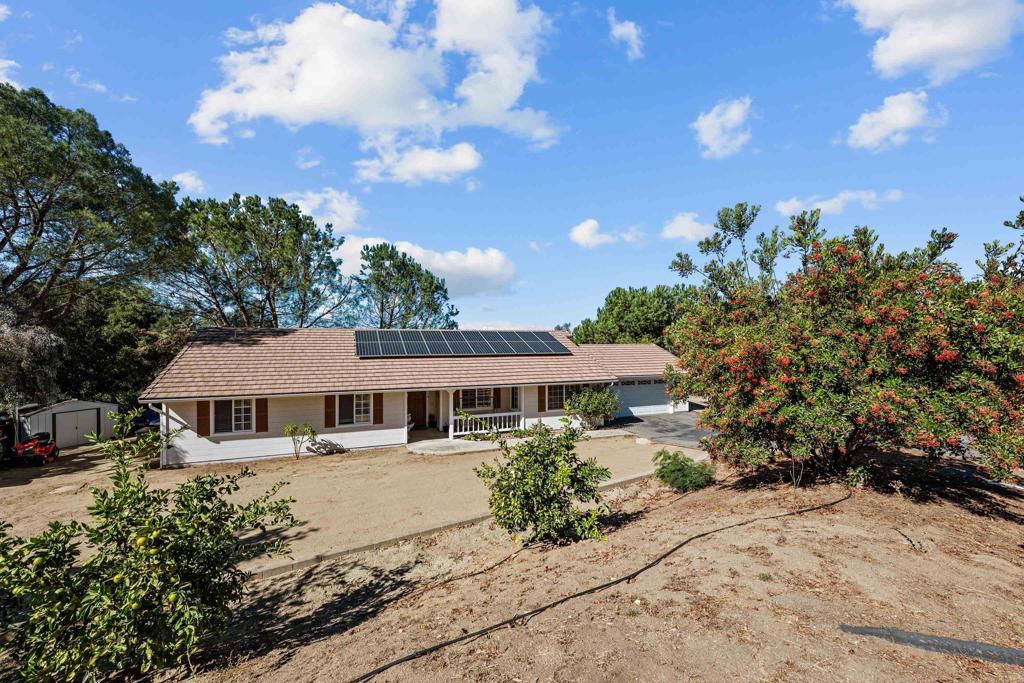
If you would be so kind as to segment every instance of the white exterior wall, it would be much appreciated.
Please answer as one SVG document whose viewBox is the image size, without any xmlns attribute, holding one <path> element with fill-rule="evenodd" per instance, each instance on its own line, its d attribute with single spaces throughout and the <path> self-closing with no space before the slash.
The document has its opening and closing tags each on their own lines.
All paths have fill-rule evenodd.
<svg viewBox="0 0 1024 683">
<path fill-rule="evenodd" d="M 384 392 L 383 397 L 384 424 L 376 425 L 340 426 L 326 430 L 324 423 L 324 396 L 290 397 L 268 398 L 268 431 L 256 434 L 214 434 L 200 438 L 193 429 L 196 423 L 196 401 L 169 402 L 165 404 L 172 430 L 184 427 L 184 431 L 177 435 L 168 449 L 165 464 L 175 465 L 243 460 L 294 455 L 291 439 L 283 435 L 284 424 L 309 422 L 316 431 L 319 438 L 336 442 L 350 449 L 399 445 L 407 442 L 405 392 Z M 210 425 L 212 430 L 213 421 L 211 413 Z"/>
<path fill-rule="evenodd" d="M 539 404 L 538 400 L 539 392 L 539 386 L 528 386 L 521 389 L 521 402 L 527 427 L 539 423 L 555 428 L 560 428 L 564 426 L 561 421 L 565 414 L 564 410 L 549 410 L 542 412 L 538 410 Z M 575 421 L 578 427 L 580 422 Z"/>
</svg>

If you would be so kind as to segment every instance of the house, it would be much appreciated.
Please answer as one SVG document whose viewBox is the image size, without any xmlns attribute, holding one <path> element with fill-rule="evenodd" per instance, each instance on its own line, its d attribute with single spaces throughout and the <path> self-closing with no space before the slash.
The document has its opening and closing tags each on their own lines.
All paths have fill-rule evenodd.
<svg viewBox="0 0 1024 683">
<path fill-rule="evenodd" d="M 564 414 L 564 399 L 584 385 L 611 386 L 622 394 L 622 415 L 672 412 L 678 408 L 667 394 L 662 372 L 676 358 L 656 345 L 574 345 L 563 332 L 427 330 L 360 330 L 334 328 L 326 329 L 208 329 L 200 331 L 144 391 L 139 400 L 159 410 L 163 432 L 180 430 L 161 458 L 162 464 L 174 465 L 250 459 L 291 454 L 293 445 L 283 434 L 284 424 L 309 422 L 320 436 L 352 449 L 407 444 L 411 429 L 434 430 L 438 438 L 449 438 L 493 428 L 503 432 L 541 422 L 557 427 Z"/>
</svg>

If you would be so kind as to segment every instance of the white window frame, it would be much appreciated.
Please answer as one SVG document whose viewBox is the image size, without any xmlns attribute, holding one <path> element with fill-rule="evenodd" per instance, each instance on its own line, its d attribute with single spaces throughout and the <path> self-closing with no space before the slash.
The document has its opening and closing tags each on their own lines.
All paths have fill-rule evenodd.
<svg viewBox="0 0 1024 683">
<path fill-rule="evenodd" d="M 458 409 L 466 411 L 479 410 L 492 410 L 494 404 L 493 389 L 489 388 L 473 388 L 471 389 L 462 389 L 459 393 L 459 404 Z M 472 405 L 468 405 L 466 401 L 467 394 L 473 396 Z M 486 402 L 481 402 L 481 396 L 486 396 Z"/>
<path fill-rule="evenodd" d="M 350 427 L 372 425 L 374 416 L 373 403 L 373 392 L 352 392 L 350 393 L 338 394 L 336 400 L 336 425 L 339 427 Z M 343 422 L 341 411 L 341 396 L 352 396 L 353 406 L 351 422 Z M 360 410 L 360 403 L 366 403 L 364 412 Z"/>
<path fill-rule="evenodd" d="M 215 399 L 210 402 L 210 420 L 213 427 L 213 435 L 248 434 L 255 433 L 255 410 L 254 399 L 250 398 L 243 399 Z M 231 406 L 232 428 L 230 431 L 216 431 L 217 422 L 216 417 L 216 404 L 221 401 L 231 401 Z M 243 404 L 247 404 L 248 412 L 249 429 L 240 429 L 237 427 L 238 421 L 238 414 L 239 408 L 243 408 Z"/>
<path fill-rule="evenodd" d="M 520 410 L 520 391 L 519 387 L 510 387 L 510 405 L 509 410 L 516 411 Z"/>
</svg>

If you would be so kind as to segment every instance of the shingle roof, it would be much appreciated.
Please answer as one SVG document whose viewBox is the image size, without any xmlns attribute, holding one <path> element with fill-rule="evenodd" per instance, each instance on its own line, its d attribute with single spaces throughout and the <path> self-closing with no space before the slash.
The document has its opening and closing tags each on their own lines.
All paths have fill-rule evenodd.
<svg viewBox="0 0 1024 683">
<path fill-rule="evenodd" d="M 667 364 L 674 364 L 677 359 L 668 351 L 654 344 L 587 344 L 576 347 L 578 352 L 589 357 L 618 377 L 662 375 Z"/>
<path fill-rule="evenodd" d="M 552 332 L 571 351 L 569 355 L 360 358 L 356 355 L 354 330 L 337 328 L 319 329 L 216 329 L 200 331 L 142 393 L 140 400 L 149 401 L 200 398 L 261 396 L 458 387 L 480 387 L 525 384 L 614 381 L 616 373 L 571 342 L 565 333 Z M 646 374 L 646 367 L 627 374 Z M 664 364 L 662 360 L 661 367 L 651 374 L 660 374 Z"/>
</svg>

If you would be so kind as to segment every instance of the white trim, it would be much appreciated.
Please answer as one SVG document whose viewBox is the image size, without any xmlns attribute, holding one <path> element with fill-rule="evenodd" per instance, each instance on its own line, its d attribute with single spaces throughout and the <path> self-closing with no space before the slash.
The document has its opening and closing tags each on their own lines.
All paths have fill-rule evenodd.
<svg viewBox="0 0 1024 683">
<path fill-rule="evenodd" d="M 320 396 L 332 394 L 363 393 L 399 393 L 405 391 L 423 391 L 446 390 L 449 385 L 439 386 L 419 386 L 386 388 L 378 387 L 363 389 L 330 390 L 309 392 L 263 394 L 247 396 L 215 396 L 147 397 L 138 399 L 140 403 L 180 402 L 198 400 L 224 400 L 238 398 L 283 398 L 313 396 Z M 533 386 L 555 384 L 589 384 L 612 383 L 618 379 L 614 376 L 591 378 L 559 382 L 540 380 L 529 380 L 525 386 Z M 524 386 L 523 384 L 505 384 L 497 382 L 478 385 L 466 385 L 459 388 L 493 388 L 517 386 Z"/>
<path fill-rule="evenodd" d="M 374 393 L 383 393 L 381 392 L 370 392 L 360 391 L 358 392 L 342 392 L 335 395 L 336 399 L 336 427 L 341 428 L 374 426 L 374 402 L 373 397 Z M 369 396 L 369 402 L 368 421 L 356 421 L 355 417 L 356 413 L 355 405 L 357 396 Z M 353 396 L 353 422 L 341 422 L 341 404 L 340 397 L 349 395 Z"/>
<path fill-rule="evenodd" d="M 256 398 L 238 398 L 226 399 L 218 398 L 209 401 L 209 405 L 211 429 L 211 436 L 229 436 L 255 434 L 255 404 Z M 216 411 L 215 406 L 217 401 L 231 401 L 231 409 L 232 431 L 216 431 Z M 238 430 L 234 429 L 235 419 L 235 401 L 250 401 L 250 422 L 253 426 L 249 429 L 243 430 Z"/>
</svg>

